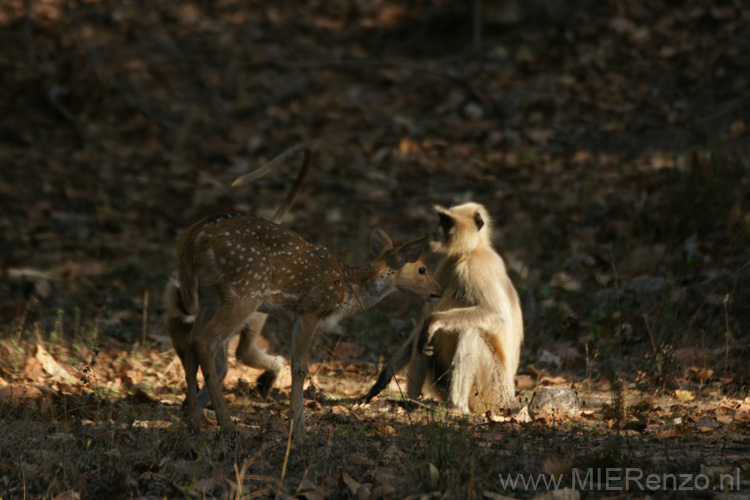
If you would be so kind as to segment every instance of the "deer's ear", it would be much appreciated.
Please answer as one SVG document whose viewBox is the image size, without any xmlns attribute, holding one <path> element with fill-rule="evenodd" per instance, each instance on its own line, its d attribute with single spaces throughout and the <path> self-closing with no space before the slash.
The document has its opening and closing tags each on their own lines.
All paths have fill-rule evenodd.
<svg viewBox="0 0 750 500">
<path fill-rule="evenodd" d="M 414 240 L 405 244 L 398 249 L 397 263 L 399 267 L 402 267 L 408 263 L 413 263 L 419 260 L 422 254 L 427 241 L 427 236 Z"/>
<path fill-rule="evenodd" d="M 370 251 L 374 256 L 379 257 L 389 250 L 393 248 L 393 242 L 385 231 L 379 228 L 375 228 L 372 232 L 370 238 Z"/>
</svg>

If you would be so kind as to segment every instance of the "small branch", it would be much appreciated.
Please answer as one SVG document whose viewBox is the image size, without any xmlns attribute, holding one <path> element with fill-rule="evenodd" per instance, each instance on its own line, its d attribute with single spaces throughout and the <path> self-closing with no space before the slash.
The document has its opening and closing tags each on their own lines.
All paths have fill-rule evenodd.
<svg viewBox="0 0 750 500">
<path fill-rule="evenodd" d="M 282 470 L 281 476 L 278 482 L 278 489 L 275 498 L 277 500 L 279 499 L 283 486 L 288 460 L 290 452 L 293 433 L 294 427 L 294 419 L 289 418 L 289 434 L 287 446 L 284 460 Z"/>
<path fill-rule="evenodd" d="M 729 360 L 730 346 L 731 334 L 729 320 L 728 307 L 728 303 L 730 299 L 730 294 L 726 294 L 723 300 L 724 311 L 725 315 L 725 341 L 726 345 L 725 356 L 724 368 L 725 376 L 729 369 Z"/>
<path fill-rule="evenodd" d="M 141 342 L 142 346 L 146 344 L 147 338 L 148 311 L 149 299 L 149 292 L 147 288 L 144 291 L 143 305 L 142 320 L 142 325 Z"/>
</svg>

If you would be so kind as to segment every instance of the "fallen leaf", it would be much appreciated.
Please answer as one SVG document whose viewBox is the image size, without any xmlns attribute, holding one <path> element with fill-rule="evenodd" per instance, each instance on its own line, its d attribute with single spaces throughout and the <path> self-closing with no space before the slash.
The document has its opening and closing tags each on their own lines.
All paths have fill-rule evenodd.
<svg viewBox="0 0 750 500">
<path fill-rule="evenodd" d="M 398 462 L 404 457 L 404 453 L 401 449 L 394 445 L 390 445 L 382 454 L 383 461 L 394 461 Z"/>
<path fill-rule="evenodd" d="M 560 288 L 567 291 L 572 292 L 578 292 L 582 290 L 582 286 L 579 280 L 571 276 L 565 272 L 558 272 L 551 277 L 550 282 L 550 286 Z"/>
<path fill-rule="evenodd" d="M 691 380 L 696 381 L 701 383 L 705 383 L 712 378 L 715 370 L 709 369 L 702 369 L 691 367 L 688 371 L 688 376 Z"/>
<path fill-rule="evenodd" d="M 516 386 L 517 390 L 530 389 L 536 386 L 536 377 L 526 373 L 522 373 L 517 375 L 516 380 Z"/>
<path fill-rule="evenodd" d="M 360 487 L 360 483 L 355 480 L 346 472 L 342 471 L 340 478 L 341 483 L 343 483 L 352 495 L 355 496 Z"/>
<path fill-rule="evenodd" d="M 728 425 L 732 423 L 734 421 L 734 417 L 729 415 L 721 415 L 716 417 L 716 420 L 720 423 L 724 425 Z"/>
<path fill-rule="evenodd" d="M 528 406 L 524 406 L 523 408 L 516 413 L 513 417 L 514 420 L 520 423 L 528 423 L 532 421 L 531 417 L 529 413 Z"/>
<path fill-rule="evenodd" d="M 54 497 L 54 500 L 80 500 L 81 497 L 79 493 L 73 490 L 68 490 L 62 493 L 61 493 Z"/>
<path fill-rule="evenodd" d="M 46 350 L 41 344 L 37 344 L 35 357 L 40 363 L 42 367 L 47 374 L 51 376 L 56 374 L 60 369 L 61 371 L 61 366 Z"/>
<path fill-rule="evenodd" d="M 370 458 L 358 455 L 350 455 L 347 457 L 349 462 L 355 465 L 369 467 L 376 465 L 376 462 Z"/>
<path fill-rule="evenodd" d="M 687 402 L 695 400 L 695 396 L 694 392 L 687 390 L 678 389 L 673 392 L 676 398 L 683 402 Z"/>
<path fill-rule="evenodd" d="M 210 477 L 201 479 L 195 482 L 192 487 L 192 491 L 199 493 L 207 497 L 216 487 L 224 484 L 226 479 L 226 475 L 220 471 Z"/>
<path fill-rule="evenodd" d="M 433 488 L 437 488 L 439 484 L 440 473 L 435 465 L 429 462 L 428 466 L 431 483 L 431 484 Z"/>
<path fill-rule="evenodd" d="M 369 496 L 368 500 L 379 500 L 394 495 L 396 492 L 396 488 L 389 484 L 382 484 L 373 488 Z"/>
</svg>

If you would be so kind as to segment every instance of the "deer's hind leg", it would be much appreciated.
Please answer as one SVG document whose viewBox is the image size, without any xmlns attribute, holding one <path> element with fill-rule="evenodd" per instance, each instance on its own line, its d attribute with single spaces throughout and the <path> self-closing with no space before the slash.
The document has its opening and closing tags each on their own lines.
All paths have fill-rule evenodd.
<svg viewBox="0 0 750 500">
<path fill-rule="evenodd" d="M 217 348 L 215 356 L 215 364 L 219 381 L 222 385 L 228 369 L 228 345 L 231 337 L 229 337 Z M 198 393 L 198 403 L 200 409 L 204 408 L 208 405 L 210 398 L 207 386 L 204 384 L 200 389 Z"/>
<path fill-rule="evenodd" d="M 192 325 L 189 336 L 174 343 L 177 352 L 183 364 L 187 386 L 187 390 L 185 404 L 185 409 L 188 426 L 195 432 L 200 431 L 200 411 L 197 378 L 197 373 L 199 366 L 199 357 L 193 339 L 203 331 L 213 316 L 213 311 L 207 308 L 203 308 L 199 314 L 197 320 Z"/>
<path fill-rule="evenodd" d="M 226 371 L 225 363 L 221 366 L 223 371 L 220 378 L 216 360 L 218 356 L 220 362 L 225 359 L 222 354 L 217 355 L 217 350 L 226 348 L 226 344 L 231 335 L 240 330 L 246 321 L 248 311 L 254 312 L 259 305 L 258 301 L 241 305 L 225 303 L 215 299 L 209 303 L 216 306 L 215 313 L 205 322 L 201 317 L 191 332 L 191 347 L 201 369 L 210 398 L 220 426 L 226 432 L 233 432 L 236 428 L 231 419 L 227 404 L 223 396 L 221 383 Z M 189 406 L 191 418 L 199 418 L 196 395 L 194 406 Z M 202 300 L 201 304 L 208 305 L 209 300 Z M 218 299 L 218 297 L 208 297 L 207 298 Z"/>
</svg>

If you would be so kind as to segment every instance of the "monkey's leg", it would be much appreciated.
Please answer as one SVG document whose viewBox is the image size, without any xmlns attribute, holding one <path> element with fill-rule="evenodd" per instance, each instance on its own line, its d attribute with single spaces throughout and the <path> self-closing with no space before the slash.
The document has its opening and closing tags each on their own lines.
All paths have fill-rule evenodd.
<svg viewBox="0 0 750 500">
<path fill-rule="evenodd" d="M 471 363 L 474 367 L 473 377 L 466 393 L 466 400 L 470 411 L 481 412 L 488 410 L 496 411 L 500 408 L 505 408 L 511 405 L 514 395 L 514 391 L 508 388 L 506 369 L 503 356 L 498 356 L 498 340 L 492 336 L 473 331 L 473 339 L 467 339 L 466 347 L 470 349 L 473 356 Z M 461 389 L 466 390 L 465 386 Z"/>
<path fill-rule="evenodd" d="M 460 334 L 451 369 L 449 396 L 449 401 L 459 413 L 469 413 L 469 400 L 474 384 L 475 379 L 485 370 L 492 367 L 487 366 L 488 350 L 486 345 L 473 329 L 468 329 Z"/>
</svg>

